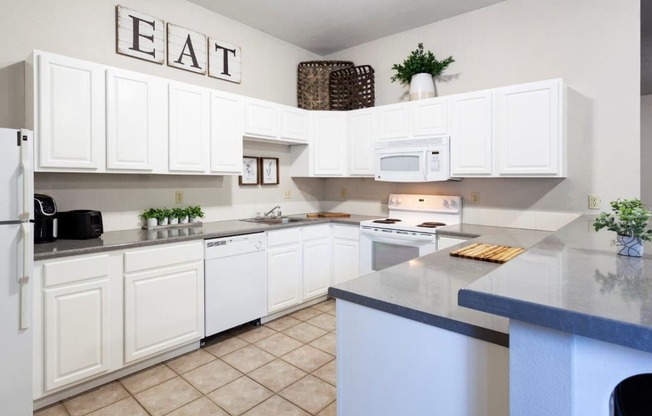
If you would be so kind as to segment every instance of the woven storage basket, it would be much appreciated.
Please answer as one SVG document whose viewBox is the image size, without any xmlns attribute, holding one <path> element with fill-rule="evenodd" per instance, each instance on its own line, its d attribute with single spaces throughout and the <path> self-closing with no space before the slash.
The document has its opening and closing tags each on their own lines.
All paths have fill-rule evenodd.
<svg viewBox="0 0 652 416">
<path fill-rule="evenodd" d="M 329 109 L 342 111 L 373 107 L 375 102 L 375 86 L 374 69 L 369 65 L 362 65 L 331 72 L 329 83 L 330 97 L 329 101 L 330 105 Z"/>
<path fill-rule="evenodd" d="M 299 63 L 297 74 L 297 91 L 298 107 L 311 110 L 329 110 L 329 76 L 332 71 L 355 66 L 351 61 L 307 61 Z"/>
</svg>

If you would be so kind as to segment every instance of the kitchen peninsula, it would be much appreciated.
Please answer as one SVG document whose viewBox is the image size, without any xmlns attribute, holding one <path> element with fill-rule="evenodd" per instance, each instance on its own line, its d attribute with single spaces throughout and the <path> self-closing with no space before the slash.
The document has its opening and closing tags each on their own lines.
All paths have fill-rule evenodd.
<svg viewBox="0 0 652 416">
<path fill-rule="evenodd" d="M 617 383 L 632 375 L 652 371 L 652 326 L 648 311 L 649 272 L 652 258 L 634 259 L 617 257 L 611 243 L 614 235 L 594 232 L 591 226 L 594 217 L 583 216 L 554 233 L 479 227 L 472 233 L 463 225 L 449 228 L 452 235 L 478 235 L 473 241 L 524 247 L 526 252 L 503 266 L 449 256 L 449 249 L 330 288 L 329 294 L 338 299 L 338 405 L 342 414 L 374 414 L 391 409 L 413 415 L 431 414 L 434 409 L 448 415 L 608 415 L 611 392 Z"/>
</svg>

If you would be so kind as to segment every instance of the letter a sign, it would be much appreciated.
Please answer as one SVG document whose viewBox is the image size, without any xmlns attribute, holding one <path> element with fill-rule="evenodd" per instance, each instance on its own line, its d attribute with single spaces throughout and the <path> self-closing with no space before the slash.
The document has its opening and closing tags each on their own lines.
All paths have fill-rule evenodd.
<svg viewBox="0 0 652 416">
<path fill-rule="evenodd" d="M 130 9 L 121 6 L 117 6 L 117 52 L 126 55 L 158 63 L 163 65 L 165 54 L 165 42 L 164 21 Z"/>
<path fill-rule="evenodd" d="M 167 24 L 168 52 L 167 65 L 201 74 L 206 74 L 207 60 L 207 40 L 205 35 L 170 23 Z"/>
</svg>

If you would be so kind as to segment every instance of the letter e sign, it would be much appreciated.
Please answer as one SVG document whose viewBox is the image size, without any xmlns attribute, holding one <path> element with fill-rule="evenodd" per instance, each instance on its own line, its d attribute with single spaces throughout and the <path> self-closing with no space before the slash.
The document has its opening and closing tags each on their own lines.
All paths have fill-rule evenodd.
<svg viewBox="0 0 652 416">
<path fill-rule="evenodd" d="M 136 11 L 121 6 L 117 6 L 117 53 L 130 56 L 145 60 L 163 64 L 165 55 L 165 42 L 164 21 Z"/>
<path fill-rule="evenodd" d="M 205 35 L 179 26 L 167 23 L 168 52 L 167 65 L 197 73 L 206 74 L 207 58 L 206 54 L 207 44 L 207 39 Z"/>
<path fill-rule="evenodd" d="M 235 46 L 228 43 L 217 40 L 211 37 L 209 40 L 209 76 L 237 83 L 241 82 L 241 52 L 240 47 Z"/>
</svg>

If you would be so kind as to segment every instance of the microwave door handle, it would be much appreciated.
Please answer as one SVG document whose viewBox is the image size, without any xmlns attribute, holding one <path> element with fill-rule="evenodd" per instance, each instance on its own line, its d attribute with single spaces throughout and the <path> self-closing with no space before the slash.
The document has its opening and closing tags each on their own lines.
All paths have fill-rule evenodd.
<svg viewBox="0 0 652 416">
<path fill-rule="evenodd" d="M 428 155 L 428 149 L 425 149 L 423 152 L 423 162 L 422 171 L 424 179 L 425 180 L 429 179 L 428 178 L 428 163 L 427 159 Z"/>
</svg>

